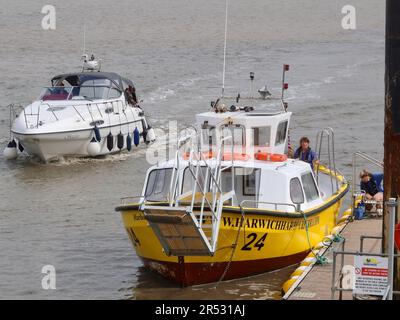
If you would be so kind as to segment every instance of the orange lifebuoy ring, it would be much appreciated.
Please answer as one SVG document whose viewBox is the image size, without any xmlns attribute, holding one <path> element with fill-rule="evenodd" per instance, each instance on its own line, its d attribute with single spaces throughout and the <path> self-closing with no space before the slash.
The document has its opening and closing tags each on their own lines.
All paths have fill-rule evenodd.
<svg viewBox="0 0 400 320">
<path fill-rule="evenodd" d="M 246 161 L 249 159 L 249 155 L 244 153 L 225 153 L 223 156 L 222 160 L 227 161 L 231 161 L 232 159 L 232 154 L 233 156 L 233 160 L 237 160 Z"/>
<path fill-rule="evenodd" d="M 206 151 L 202 152 L 202 158 L 208 159 L 216 157 L 215 156 L 215 155 L 213 151 Z M 188 160 L 190 156 L 190 152 L 186 152 L 185 154 L 184 152 L 183 158 L 186 160 Z"/>
<path fill-rule="evenodd" d="M 256 153 L 255 154 L 255 158 L 258 160 L 276 162 L 282 162 L 287 160 L 287 155 L 285 154 L 278 154 L 263 152 L 258 152 Z"/>
</svg>

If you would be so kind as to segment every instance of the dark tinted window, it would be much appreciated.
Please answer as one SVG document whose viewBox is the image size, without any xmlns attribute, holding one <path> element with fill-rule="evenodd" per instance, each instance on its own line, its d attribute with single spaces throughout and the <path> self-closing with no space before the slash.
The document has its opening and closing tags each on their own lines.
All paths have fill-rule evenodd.
<svg viewBox="0 0 400 320">
<path fill-rule="evenodd" d="M 278 126 L 277 132 L 275 145 L 277 145 L 281 144 L 285 142 L 287 129 L 288 121 L 283 121 L 285 122 L 281 122 Z"/>
<path fill-rule="evenodd" d="M 304 201 L 304 197 L 301 184 L 299 179 L 297 178 L 292 178 L 290 181 L 290 195 L 292 202 L 297 204 L 305 202 Z"/>
</svg>

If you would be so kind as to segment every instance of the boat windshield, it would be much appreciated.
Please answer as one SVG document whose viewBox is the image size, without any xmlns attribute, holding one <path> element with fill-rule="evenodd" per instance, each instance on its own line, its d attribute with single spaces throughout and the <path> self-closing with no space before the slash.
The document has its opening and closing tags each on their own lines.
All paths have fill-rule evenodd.
<svg viewBox="0 0 400 320">
<path fill-rule="evenodd" d="M 45 87 L 42 92 L 39 98 L 39 100 L 69 100 L 71 96 L 73 89 L 73 87 L 55 86 L 53 87 Z"/>
<path fill-rule="evenodd" d="M 145 194 L 146 200 L 151 201 L 168 201 L 168 197 L 170 184 L 172 175 L 172 168 L 167 168 L 165 169 L 155 169 L 150 172 L 147 180 L 147 184 Z"/>
<path fill-rule="evenodd" d="M 38 100 L 87 100 L 110 99 L 115 99 L 120 97 L 122 93 L 118 87 L 113 82 L 108 79 L 90 79 L 85 81 L 79 86 L 70 86 L 58 85 L 50 87 L 45 87 L 40 96 Z"/>
</svg>

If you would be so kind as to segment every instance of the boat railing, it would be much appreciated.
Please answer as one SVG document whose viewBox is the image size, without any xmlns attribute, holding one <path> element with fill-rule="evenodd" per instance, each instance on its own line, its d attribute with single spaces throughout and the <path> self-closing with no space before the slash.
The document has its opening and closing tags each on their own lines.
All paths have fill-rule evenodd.
<svg viewBox="0 0 400 320">
<path fill-rule="evenodd" d="M 217 149 L 217 154 L 215 158 L 209 156 L 208 154 L 198 150 L 196 151 L 192 149 L 189 155 L 189 169 L 195 182 L 192 198 L 192 209 L 194 205 L 195 195 L 198 187 L 203 197 L 202 202 L 202 209 L 204 206 L 204 201 L 206 201 L 214 213 L 216 205 L 216 200 L 217 194 L 222 194 L 221 177 L 221 172 L 233 167 L 233 156 L 231 158 L 231 165 L 221 166 L 222 158 L 222 150 L 226 141 L 232 140 L 232 136 L 227 136 L 220 140 Z M 213 196 L 211 204 L 206 197 L 207 187 L 210 183 L 210 190 Z M 204 190 L 199 182 L 200 178 L 204 183 Z M 205 175 L 200 168 L 205 166 L 206 170 Z M 209 163 L 214 159 L 213 166 Z M 231 144 L 232 152 L 233 153 L 233 144 Z M 195 167 L 196 171 L 193 171 Z"/>
<path fill-rule="evenodd" d="M 174 164 L 171 177 L 170 186 L 168 194 L 169 204 L 172 207 L 175 203 L 175 206 L 178 206 L 178 202 L 176 196 L 177 191 L 179 184 L 179 179 L 178 170 L 180 166 L 180 154 L 182 146 L 186 145 L 188 143 L 192 144 L 192 143 L 193 138 L 192 135 L 186 135 L 178 138 L 177 141 L 176 149 L 174 159 Z M 193 147 L 191 144 L 191 148 L 194 148 Z"/>
<path fill-rule="evenodd" d="M 193 255 L 214 255 L 217 245 L 223 206 L 227 201 L 232 201 L 235 196 L 233 170 L 231 170 L 232 178 L 232 190 L 223 191 L 221 173 L 228 168 L 233 168 L 233 143 L 230 163 L 222 160 L 224 154 L 220 151 L 227 141 L 232 141 L 232 136 L 225 137 L 219 141 L 216 156 L 206 156 L 197 143 L 198 135 L 193 134 L 178 140 L 176 154 L 169 187 L 168 199 L 169 207 L 158 203 L 148 204 L 143 201 L 139 210 L 143 211 L 145 217 L 158 238 L 166 254 L 178 256 Z M 184 193 L 179 191 L 181 169 L 180 165 L 181 157 L 180 153 L 187 144 L 191 146 L 190 151 L 184 153 L 188 164 L 184 170 L 188 170 L 192 183 L 191 190 Z M 190 198 L 190 206 L 188 203 Z"/>
<path fill-rule="evenodd" d="M 223 203 L 235 196 L 234 189 L 233 158 L 234 148 L 233 150 L 232 136 L 227 136 L 220 140 L 216 149 L 215 156 L 213 151 L 205 152 L 201 149 L 199 142 L 199 136 L 196 132 L 178 139 L 174 163 L 174 168 L 179 169 L 181 148 L 189 146 L 190 150 L 187 156 L 188 160 L 188 169 L 193 182 L 193 189 L 183 194 L 178 194 L 177 190 L 179 185 L 178 178 L 178 170 L 172 170 L 172 175 L 169 196 L 169 202 L 170 206 L 178 207 L 181 199 L 191 197 L 189 212 L 194 212 L 196 206 L 196 214 L 199 227 L 202 228 L 205 222 L 211 230 L 209 236 L 210 246 L 215 249 L 217 241 L 219 229 L 219 224 L 222 213 Z M 231 167 L 231 173 L 232 177 L 231 181 L 232 185 L 229 191 L 224 192 L 222 188 L 222 172 L 227 170 Z M 230 142 L 231 152 L 231 161 L 222 165 L 224 145 Z M 207 207 L 211 220 L 205 219 L 205 213 Z M 210 157 L 209 152 L 214 154 Z"/>
<path fill-rule="evenodd" d="M 24 108 L 22 105 L 18 104 L 16 104 L 12 103 L 7 106 L 9 108 L 10 122 L 10 128 L 11 130 L 13 120 L 21 113 L 24 112 Z M 27 120 L 25 116 L 25 122 L 27 126 Z"/>
<path fill-rule="evenodd" d="M 217 154 L 215 159 L 210 159 L 209 155 L 204 154 L 204 152 L 191 150 L 189 158 L 189 164 L 188 168 L 195 182 L 192 192 L 192 199 L 190 209 L 192 213 L 196 202 L 197 189 L 200 191 L 201 199 L 200 213 L 198 221 L 200 227 L 203 227 L 203 221 L 208 221 L 203 219 L 205 207 L 206 203 L 211 213 L 211 222 L 208 227 L 212 229 L 209 239 L 212 250 L 215 250 L 219 232 L 219 227 L 224 203 L 228 200 L 235 198 L 234 185 L 233 154 L 234 153 L 233 144 L 233 138 L 231 135 L 225 137 L 219 141 L 217 149 Z M 225 192 L 222 189 L 221 176 L 222 178 L 222 172 L 231 168 L 231 187 L 229 191 Z M 229 164 L 222 165 L 223 151 L 225 145 L 229 140 L 231 144 L 231 160 Z M 211 193 L 211 199 L 208 199 L 208 187 Z M 204 176 L 201 168 L 205 166 L 206 170 Z M 199 182 L 203 180 L 203 185 Z M 209 164 L 213 161 L 213 165 Z"/>
<path fill-rule="evenodd" d="M 58 121 L 59 120 L 54 111 L 54 107 L 53 109 L 48 103 L 43 103 L 40 105 L 46 106 L 47 104 L 48 108 L 47 110 L 51 111 L 51 112 L 53 115 L 56 121 Z M 39 108 L 38 110 L 38 117 L 39 115 Z"/>
<path fill-rule="evenodd" d="M 242 200 L 239 206 L 241 210 L 241 212 L 243 212 L 247 209 L 255 209 L 254 207 L 247 207 L 243 205 L 246 203 L 251 203 L 257 205 L 257 207 L 255 208 L 259 208 L 258 204 L 263 204 L 272 205 L 274 206 L 276 211 L 278 211 L 278 206 L 286 206 L 293 207 L 295 212 L 298 212 L 300 208 L 299 207 L 298 205 L 292 203 L 288 203 L 270 202 L 263 201 L 248 199 L 244 199 L 246 200 Z"/>
<path fill-rule="evenodd" d="M 121 205 L 126 205 L 134 203 L 140 203 L 140 204 L 145 202 L 145 197 L 143 195 L 140 195 L 136 196 L 129 196 L 120 198 L 120 201 Z M 135 201 L 138 200 L 140 201 Z"/>
<path fill-rule="evenodd" d="M 326 140 L 327 152 L 328 161 L 326 165 L 328 172 L 329 170 L 331 186 L 332 194 L 335 194 L 339 192 L 338 172 L 336 169 L 335 157 L 334 140 L 334 131 L 331 127 L 327 127 L 318 132 L 316 140 L 316 153 L 318 157 L 318 161 L 322 164 L 321 153 L 324 141 Z M 320 169 L 317 165 L 316 174 L 316 179 L 318 183 L 319 177 Z"/>
<path fill-rule="evenodd" d="M 37 112 L 33 113 L 32 106 L 30 113 L 23 107 L 23 112 L 25 120 L 26 128 L 31 128 L 35 127 L 38 128 L 41 124 L 41 114 L 43 108 L 52 113 L 55 122 L 60 120 L 56 113 L 58 108 L 65 108 L 72 107 L 79 118 L 83 121 L 90 121 L 94 126 L 97 122 L 106 118 L 105 114 L 108 114 L 108 119 L 110 122 L 110 113 L 121 116 L 122 112 L 126 117 L 126 110 L 130 106 L 121 99 L 116 99 L 109 101 L 100 101 L 102 102 L 93 101 L 68 105 L 50 105 L 49 103 L 41 101 L 37 108 Z M 29 121 L 29 117 L 34 117 L 33 123 Z M 130 109 L 133 114 L 133 110 L 130 107 Z"/>
</svg>

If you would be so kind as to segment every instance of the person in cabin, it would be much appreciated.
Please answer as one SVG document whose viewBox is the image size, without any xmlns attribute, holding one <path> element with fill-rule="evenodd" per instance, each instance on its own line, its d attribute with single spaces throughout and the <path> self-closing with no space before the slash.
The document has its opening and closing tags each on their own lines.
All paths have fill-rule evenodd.
<svg viewBox="0 0 400 320">
<path fill-rule="evenodd" d="M 379 214 L 381 214 L 382 210 L 383 193 L 380 191 L 375 179 L 371 173 L 364 169 L 364 170 L 361 171 L 360 176 L 361 181 L 360 186 L 361 190 L 365 191 L 365 198 L 368 200 L 373 200 L 377 201 L 376 208 Z M 368 207 L 366 207 L 367 210 L 371 210 L 371 204 L 368 209 Z"/>
<path fill-rule="evenodd" d="M 53 88 L 52 93 L 58 95 L 68 96 L 68 92 L 65 88 L 65 86 L 63 82 L 62 81 L 60 82 L 54 87 Z"/>
<path fill-rule="evenodd" d="M 294 153 L 294 159 L 298 159 L 306 162 L 310 164 L 311 167 L 314 171 L 314 163 L 318 164 L 318 161 L 316 153 L 311 149 L 309 145 L 310 141 L 307 137 L 302 137 L 299 142 L 300 146 L 298 147 Z"/>
</svg>

